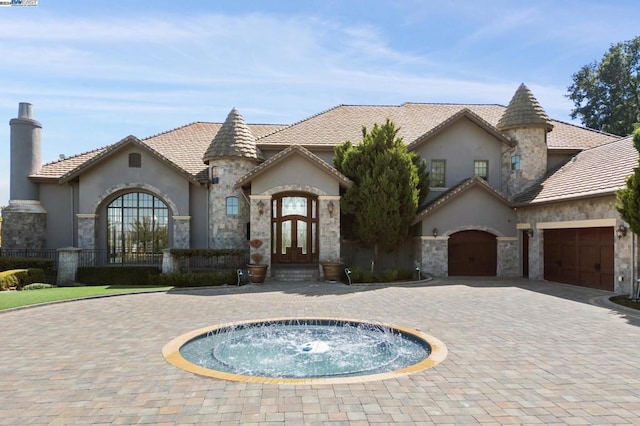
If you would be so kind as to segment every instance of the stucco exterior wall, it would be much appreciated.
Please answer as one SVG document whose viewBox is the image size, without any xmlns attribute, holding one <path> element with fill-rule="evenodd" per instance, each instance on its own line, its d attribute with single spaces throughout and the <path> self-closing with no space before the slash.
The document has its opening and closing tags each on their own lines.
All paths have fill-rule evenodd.
<svg viewBox="0 0 640 426">
<path fill-rule="evenodd" d="M 529 275 L 531 279 L 544 279 L 544 230 L 551 228 L 579 228 L 611 226 L 615 228 L 623 224 L 627 226 L 616 211 L 614 205 L 615 196 L 611 195 L 602 197 L 592 198 L 560 203 L 553 203 L 536 206 L 519 208 L 517 212 L 518 227 L 530 226 L 534 231 L 534 236 L 530 238 L 529 267 Z M 631 281 L 636 278 L 633 272 L 634 259 L 632 257 L 632 236 L 630 232 L 623 238 L 614 238 L 614 258 L 615 292 L 620 293 L 629 293 Z"/>
<path fill-rule="evenodd" d="M 195 248 L 208 248 L 209 225 L 208 220 L 208 187 L 204 185 L 198 185 L 192 184 L 188 187 L 190 192 L 189 197 L 190 231 L 190 247 Z"/>
<path fill-rule="evenodd" d="M 294 184 L 301 186 L 310 186 L 318 189 L 320 194 L 333 195 L 338 195 L 339 188 L 335 177 L 330 175 L 308 159 L 297 155 L 292 156 L 274 166 L 258 176 L 251 182 L 252 190 L 252 194 L 259 194 L 268 192 L 273 188 Z"/>
<path fill-rule="evenodd" d="M 430 161 L 434 159 L 446 159 L 446 188 L 452 187 L 467 178 L 474 176 L 474 160 L 488 160 L 488 182 L 494 187 L 500 190 L 502 185 L 502 148 L 503 144 L 494 137 L 469 120 L 465 119 L 459 121 L 416 148 L 415 152 L 427 162 L 429 171 L 431 166 Z M 445 189 L 431 189 L 428 200 L 439 197 Z"/>
<path fill-rule="evenodd" d="M 77 184 L 61 185 L 54 183 L 50 184 L 40 183 L 40 200 L 42 205 L 49 214 L 47 215 L 46 234 L 46 248 L 55 248 L 76 246 L 77 242 L 75 227 L 76 219 L 75 217 L 77 205 Z"/>
<path fill-rule="evenodd" d="M 488 229 L 500 236 L 516 236 L 516 212 L 499 199 L 484 189 L 476 187 L 468 190 L 435 210 L 422 221 L 421 236 L 431 236 L 434 228 L 438 230 L 438 235 L 443 235 L 466 229 Z"/>
<path fill-rule="evenodd" d="M 145 183 L 151 187 L 158 188 L 158 193 L 153 194 L 161 199 L 171 208 L 170 215 L 187 215 L 189 207 L 189 182 L 186 177 L 146 152 L 136 147 L 131 147 L 121 151 L 88 171 L 80 177 L 79 196 L 79 213 L 102 213 L 95 209 L 96 200 L 102 197 L 107 198 L 113 194 L 114 188 L 124 190 L 128 187 L 134 188 L 140 187 L 139 183 Z M 129 167 L 128 155 L 134 152 L 140 153 L 142 157 L 142 168 Z"/>
</svg>

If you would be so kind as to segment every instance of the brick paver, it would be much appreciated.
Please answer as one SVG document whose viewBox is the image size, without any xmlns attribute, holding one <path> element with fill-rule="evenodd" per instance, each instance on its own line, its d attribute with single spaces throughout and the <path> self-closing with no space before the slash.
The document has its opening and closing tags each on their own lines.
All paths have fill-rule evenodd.
<svg viewBox="0 0 640 426">
<path fill-rule="evenodd" d="M 0 313 L 0 425 L 39 424 L 319 424 L 323 425 L 469 423 L 520 424 L 640 424 L 640 314 L 614 309 L 600 301 L 611 293 L 560 284 L 522 280 L 473 279 L 448 278 L 410 286 L 351 286 L 323 283 L 281 283 L 123 296 L 70 302 Z M 219 323 L 287 316 L 344 317 L 397 324 L 419 329 L 442 340 L 448 346 L 448 358 L 431 370 L 381 381 L 330 385 L 278 385 L 229 382 L 196 376 L 166 363 L 160 351 L 172 339 L 191 330 Z"/>
</svg>

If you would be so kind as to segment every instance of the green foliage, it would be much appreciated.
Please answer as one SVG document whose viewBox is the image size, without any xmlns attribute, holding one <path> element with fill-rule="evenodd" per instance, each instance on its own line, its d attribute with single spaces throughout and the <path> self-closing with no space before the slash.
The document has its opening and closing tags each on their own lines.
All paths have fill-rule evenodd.
<svg viewBox="0 0 640 426">
<path fill-rule="evenodd" d="M 23 257 L 0 257 L 0 271 L 3 271 L 15 269 L 19 269 L 38 268 L 44 270 L 47 277 L 54 276 L 55 278 L 55 262 L 51 259 Z"/>
<path fill-rule="evenodd" d="M 33 268 L 28 269 L 17 269 L 0 272 L 0 290 L 7 290 L 11 288 L 15 288 L 19 290 L 28 285 L 37 282 L 42 282 L 45 278 L 43 269 Z"/>
<path fill-rule="evenodd" d="M 377 265 L 378 248 L 390 251 L 400 246 L 408 236 L 411 223 L 414 219 L 419 205 L 428 193 L 429 182 L 426 166 L 416 154 L 408 151 L 406 146 L 397 134 L 399 129 L 388 119 L 384 125 L 375 124 L 370 133 L 364 126 L 362 144 L 354 145 L 349 141 L 335 147 L 333 160 L 337 169 L 354 182 L 341 199 L 341 209 L 344 214 L 352 216 L 352 228 L 354 236 L 366 245 L 374 247 L 374 261 Z"/>
<path fill-rule="evenodd" d="M 640 234 L 640 165 L 635 168 L 633 173 L 626 178 L 626 187 L 619 190 L 616 193 L 615 207 L 622 217 L 629 225 L 632 231 L 636 234 Z M 634 131 L 633 140 L 634 145 L 639 152 L 640 150 L 640 128 Z"/>
<path fill-rule="evenodd" d="M 157 280 L 160 273 L 159 268 L 151 266 L 108 266 L 106 267 L 82 267 L 78 268 L 77 277 L 77 282 L 90 285 L 147 285 L 157 284 Z"/>
<path fill-rule="evenodd" d="M 180 287 L 191 287 L 212 286 L 216 286 L 236 283 L 236 278 L 235 271 L 224 271 L 226 272 L 214 273 L 174 273 L 162 274 L 157 277 L 155 281 L 158 285 Z"/>
<path fill-rule="evenodd" d="M 170 252 L 172 256 L 177 258 L 200 257 L 208 257 L 231 256 L 235 256 L 244 255 L 246 251 L 239 249 L 181 249 L 171 248 Z"/>
<path fill-rule="evenodd" d="M 568 89 L 567 97 L 573 101 L 575 107 L 570 114 L 572 118 L 579 117 L 585 126 L 623 136 L 630 134 L 640 119 L 640 36 L 632 40 L 621 42 L 612 46 L 599 63 L 594 62 L 584 66 L 572 76 L 573 83 Z"/>
<path fill-rule="evenodd" d="M 411 270 L 388 270 L 381 272 L 376 272 L 366 271 L 356 267 L 351 268 L 351 273 L 350 275 L 352 283 L 386 283 L 404 281 L 409 281 L 415 279 L 415 272 Z"/>
<path fill-rule="evenodd" d="M 22 289 L 23 291 L 34 290 L 46 289 L 51 288 L 55 288 L 55 286 L 51 284 L 43 283 L 35 283 L 24 286 Z"/>
</svg>

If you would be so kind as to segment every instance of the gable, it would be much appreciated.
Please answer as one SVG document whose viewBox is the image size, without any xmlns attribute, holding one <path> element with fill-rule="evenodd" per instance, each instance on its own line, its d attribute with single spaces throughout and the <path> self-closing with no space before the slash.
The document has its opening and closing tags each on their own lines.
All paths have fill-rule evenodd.
<svg viewBox="0 0 640 426">
<path fill-rule="evenodd" d="M 515 234 L 516 213 L 506 200 L 479 185 L 471 185 L 470 187 L 430 210 L 425 215 L 421 215 L 421 235 L 431 235 L 434 228 L 439 230 L 441 236 L 449 230 L 474 228 L 472 229 L 489 229 L 497 231 L 502 236 L 509 236 Z"/>
<path fill-rule="evenodd" d="M 491 185 L 499 188 L 502 184 L 502 151 L 504 144 L 493 135 L 466 117 L 456 121 L 440 131 L 422 140 L 420 144 L 411 145 L 413 149 L 423 160 L 427 161 L 427 166 L 430 170 L 430 161 L 435 159 L 446 160 L 446 168 L 447 182 L 452 183 L 459 182 L 474 174 L 474 160 L 488 160 L 488 179 Z"/>
<path fill-rule="evenodd" d="M 106 194 L 111 193 L 119 188 L 124 189 L 138 185 L 145 184 L 160 189 L 163 193 L 171 196 L 172 200 L 180 205 L 187 205 L 189 197 L 189 188 L 190 180 L 183 174 L 148 152 L 135 145 L 129 145 L 84 171 L 78 178 L 79 184 L 79 211 L 90 211 L 97 198 Z M 129 154 L 140 154 L 140 167 L 129 167 Z"/>
<path fill-rule="evenodd" d="M 271 189 L 284 186 L 309 187 L 316 188 L 327 194 L 338 195 L 340 186 L 345 187 L 350 185 L 351 181 L 327 163 L 300 145 L 292 145 L 266 161 L 238 180 L 235 187 L 243 187 L 251 184 L 253 194 L 263 193 Z"/>
</svg>

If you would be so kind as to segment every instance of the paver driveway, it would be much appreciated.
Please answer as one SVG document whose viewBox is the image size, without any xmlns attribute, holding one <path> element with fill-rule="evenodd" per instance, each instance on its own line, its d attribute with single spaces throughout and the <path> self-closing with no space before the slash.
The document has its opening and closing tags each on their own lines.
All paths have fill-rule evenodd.
<svg viewBox="0 0 640 426">
<path fill-rule="evenodd" d="M 640 316 L 590 304 L 590 300 L 610 293 L 560 284 L 522 280 L 460 279 L 449 278 L 414 286 L 367 287 L 322 283 L 269 283 L 264 285 L 122 296 L 71 302 L 0 313 L 0 425 L 33 424 L 240 424 L 432 424 L 514 423 L 531 424 L 640 424 Z M 193 375 L 168 364 L 161 355 L 162 347 L 173 338 L 188 331 L 217 323 L 285 316 L 346 317 L 397 324 L 419 329 L 442 340 L 450 350 L 447 359 L 431 370 L 382 381 L 335 385 L 276 385 L 229 382 Z"/>
</svg>

